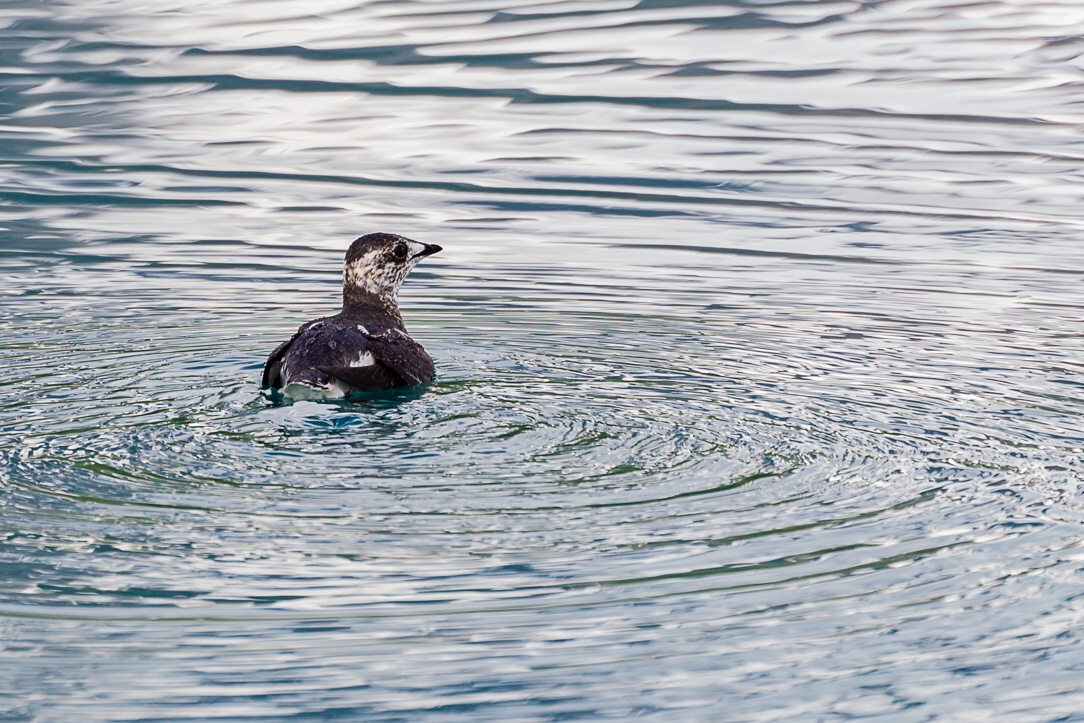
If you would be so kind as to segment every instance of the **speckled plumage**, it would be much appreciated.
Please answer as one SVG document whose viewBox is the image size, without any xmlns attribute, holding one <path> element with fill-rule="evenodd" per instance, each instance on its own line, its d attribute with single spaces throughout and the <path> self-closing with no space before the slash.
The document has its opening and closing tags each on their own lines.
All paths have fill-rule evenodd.
<svg viewBox="0 0 1084 723">
<path fill-rule="evenodd" d="M 434 376 L 435 366 L 426 351 L 407 334 L 398 307 L 398 291 L 405 278 L 421 258 L 440 251 L 441 246 L 424 244 L 392 234 L 375 233 L 357 238 L 348 250 L 344 262 L 343 309 L 339 314 L 311 321 L 301 326 L 295 335 L 274 350 L 266 362 L 263 375 L 263 387 L 281 389 L 285 395 L 296 398 L 340 397 L 354 390 L 372 391 L 429 383 Z"/>
</svg>

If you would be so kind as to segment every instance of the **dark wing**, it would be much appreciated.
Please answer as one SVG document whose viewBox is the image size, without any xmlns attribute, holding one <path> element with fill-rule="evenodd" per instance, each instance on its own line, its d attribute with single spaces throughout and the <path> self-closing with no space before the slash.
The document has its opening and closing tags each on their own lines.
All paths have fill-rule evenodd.
<svg viewBox="0 0 1084 723">
<path fill-rule="evenodd" d="M 262 382 L 262 388 L 281 387 L 281 382 L 280 373 L 282 358 L 290 345 L 298 335 L 295 335 L 275 348 L 268 357 L 263 371 Z"/>
<path fill-rule="evenodd" d="M 431 382 L 436 371 L 433 362 L 422 346 L 406 335 L 401 334 L 386 334 L 369 340 L 369 351 L 377 362 L 386 366 L 404 381 L 402 385 L 417 385 Z"/>
<path fill-rule="evenodd" d="M 300 327 L 289 339 L 278 346 L 271 352 L 265 364 L 262 379 L 262 388 L 281 388 L 282 384 L 281 374 L 280 374 L 283 358 L 291 345 L 309 326 L 315 326 L 317 322 L 308 322 Z"/>
<path fill-rule="evenodd" d="M 401 333 L 367 336 L 366 341 L 367 352 L 374 358 L 374 364 L 361 367 L 322 366 L 317 368 L 356 389 L 370 391 L 429 383 L 433 379 L 435 368 L 431 358 L 419 344 Z"/>
<path fill-rule="evenodd" d="M 402 379 L 384 364 L 378 362 L 373 364 L 359 367 L 339 366 L 321 366 L 316 368 L 355 389 L 363 391 L 377 391 L 405 385 Z"/>
</svg>

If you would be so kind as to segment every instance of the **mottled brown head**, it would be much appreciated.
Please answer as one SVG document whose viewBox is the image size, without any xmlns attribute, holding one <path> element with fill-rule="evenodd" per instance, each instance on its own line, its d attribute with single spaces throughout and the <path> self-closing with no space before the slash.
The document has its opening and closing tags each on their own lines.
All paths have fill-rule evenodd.
<svg viewBox="0 0 1084 723">
<path fill-rule="evenodd" d="M 395 234 L 383 233 L 371 233 L 356 239 L 347 250 L 344 263 L 344 303 L 372 296 L 386 309 L 398 311 L 398 292 L 405 278 L 421 259 L 443 249 L 438 245 L 421 243 Z"/>
</svg>

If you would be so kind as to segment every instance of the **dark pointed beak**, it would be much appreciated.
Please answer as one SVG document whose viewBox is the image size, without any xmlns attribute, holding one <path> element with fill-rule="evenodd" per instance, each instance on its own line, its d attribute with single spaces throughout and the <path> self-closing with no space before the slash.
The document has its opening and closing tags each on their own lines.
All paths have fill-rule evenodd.
<svg viewBox="0 0 1084 723">
<path fill-rule="evenodd" d="M 441 251 L 442 247 L 438 245 L 434 244 L 425 244 L 424 249 L 416 254 L 415 258 L 420 258 L 432 255 Z"/>
</svg>

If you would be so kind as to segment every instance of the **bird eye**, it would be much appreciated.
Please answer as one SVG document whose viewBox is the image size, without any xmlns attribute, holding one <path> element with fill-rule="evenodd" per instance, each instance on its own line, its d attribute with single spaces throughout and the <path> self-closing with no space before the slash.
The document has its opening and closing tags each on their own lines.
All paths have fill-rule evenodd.
<svg viewBox="0 0 1084 723">
<path fill-rule="evenodd" d="M 394 257 L 398 260 L 403 260 L 406 258 L 408 251 L 406 244 L 399 243 L 393 248 L 392 253 Z"/>
</svg>

